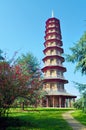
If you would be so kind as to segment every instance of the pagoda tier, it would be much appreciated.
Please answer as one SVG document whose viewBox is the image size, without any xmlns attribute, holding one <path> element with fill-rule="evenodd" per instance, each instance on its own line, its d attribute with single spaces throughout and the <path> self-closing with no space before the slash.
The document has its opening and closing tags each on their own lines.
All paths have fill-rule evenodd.
<svg viewBox="0 0 86 130">
<path fill-rule="evenodd" d="M 54 32 L 46 34 L 45 38 L 44 36 L 45 40 L 49 40 L 51 36 L 51 39 L 55 38 L 56 39 L 61 39 L 61 35 L 56 32 Z"/>
<path fill-rule="evenodd" d="M 54 78 L 50 77 L 45 78 L 47 77 L 45 77 L 43 81 L 43 83 L 55 83 L 53 82 L 57 83 L 56 82 L 65 84 L 68 83 L 68 80 L 66 80 L 62 77 L 63 78 L 59 77 L 52 77 Z M 63 89 L 63 91 L 64 91 L 64 90 Z"/>
<path fill-rule="evenodd" d="M 50 66 L 52 65 L 48 66 L 50 65 L 46 66 L 41 70 L 44 72 L 46 72 L 48 70 L 55 70 L 53 69 L 58 70 L 59 70 L 63 72 L 66 72 L 66 68 L 62 66 L 58 65 L 54 65 Z M 56 70 L 56 72 L 57 72 L 57 71 Z"/>
<path fill-rule="evenodd" d="M 50 30 L 51 29 L 52 30 L 56 30 L 54 31 L 58 33 L 58 29 L 55 27 L 50 27 L 50 28 L 47 28 L 46 32 L 45 30 L 45 34 L 49 34 Z M 60 31 L 60 28 L 59 29 Z"/>
<path fill-rule="evenodd" d="M 45 41 L 44 46 L 47 47 L 55 45 L 60 47 L 61 46 L 63 45 L 62 41 L 58 39 L 54 38 L 55 39 L 49 39 Z"/>
<path fill-rule="evenodd" d="M 49 60 L 51 61 L 54 57 L 54 59 L 58 59 L 58 57 L 60 61 L 63 62 L 64 62 L 64 58 L 62 56 L 58 55 L 47 55 L 47 56 L 43 58 L 43 62 L 48 61 L 46 60 L 50 61 Z"/>
<path fill-rule="evenodd" d="M 61 55 L 65 52 L 64 51 L 62 47 L 63 43 L 62 44 L 62 39 L 60 25 L 60 21 L 56 18 L 52 17 L 54 18 L 49 18 L 46 22 L 46 26 L 44 27 L 46 27 L 44 39 L 45 39 L 44 45 L 45 49 L 43 51 L 44 55 L 45 55 L 43 59 L 44 65 L 43 69 L 42 67 L 42 72 L 44 73 L 43 86 L 43 90 L 47 92 L 47 97 L 46 106 L 52 106 L 65 107 L 65 105 L 66 99 L 71 98 L 69 99 L 74 98 L 77 97 L 72 95 L 71 95 L 67 93 L 64 87 L 64 84 L 68 83 L 68 79 L 67 81 L 64 76 L 64 72 L 66 72 L 66 68 L 63 66 L 63 62 L 65 61 L 63 56 Z"/>
<path fill-rule="evenodd" d="M 53 50 L 51 49 L 55 50 L 59 50 L 62 54 L 63 53 L 63 49 L 57 46 L 51 46 L 49 47 L 48 47 L 43 50 L 44 54 L 48 51 Z"/>
</svg>

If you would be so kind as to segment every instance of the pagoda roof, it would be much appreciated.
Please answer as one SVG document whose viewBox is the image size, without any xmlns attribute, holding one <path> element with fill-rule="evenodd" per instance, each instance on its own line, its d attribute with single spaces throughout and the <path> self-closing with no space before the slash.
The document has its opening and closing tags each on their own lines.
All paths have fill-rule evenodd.
<svg viewBox="0 0 86 130">
<path fill-rule="evenodd" d="M 60 65 L 49 65 L 51 66 L 46 66 L 43 68 L 42 69 L 43 72 L 50 69 L 58 69 L 63 71 L 66 72 L 66 68 Z"/>
<path fill-rule="evenodd" d="M 47 33 L 44 38 L 46 39 L 48 36 L 56 35 L 58 37 L 59 36 L 60 41 L 62 38 L 61 33 L 60 35 L 60 31 L 59 33 L 55 32 L 50 32 L 52 33 Z M 55 39 L 57 38 L 52 38 Z"/>
<path fill-rule="evenodd" d="M 43 81 L 44 83 L 49 82 L 60 82 L 65 84 L 68 83 L 68 82 L 69 81 L 64 78 L 62 78 L 58 76 L 59 77 L 48 77 L 43 79 Z"/>
<path fill-rule="evenodd" d="M 63 57 L 59 55 L 49 55 L 45 57 L 44 56 L 43 61 L 44 61 L 51 58 L 57 58 L 61 59 L 62 62 L 64 62 L 64 57 Z"/>
<path fill-rule="evenodd" d="M 57 42 L 59 46 L 62 46 L 63 44 L 61 40 L 57 39 L 49 39 L 44 42 L 44 46 L 49 42 Z"/>
<path fill-rule="evenodd" d="M 46 34 L 47 32 L 48 31 L 54 29 L 56 30 L 54 31 L 60 30 L 61 33 L 60 27 L 59 26 L 57 30 L 57 27 L 50 27 L 46 29 L 45 32 Z"/>
<path fill-rule="evenodd" d="M 52 49 L 56 49 L 60 51 L 62 53 L 63 53 L 63 49 L 61 47 L 57 46 L 48 46 L 50 47 L 46 47 L 43 51 L 44 53 L 48 50 Z"/>
<path fill-rule="evenodd" d="M 45 95 L 50 96 L 63 96 L 67 98 L 76 98 L 77 96 L 70 94 L 65 91 L 57 91 L 53 90 L 55 91 L 45 91 L 48 93 Z"/>
<path fill-rule="evenodd" d="M 60 20 L 54 17 L 53 18 L 49 18 L 46 22 L 46 24 L 48 24 L 50 20 L 51 21 L 55 20 L 55 22 L 59 23 Z"/>
</svg>

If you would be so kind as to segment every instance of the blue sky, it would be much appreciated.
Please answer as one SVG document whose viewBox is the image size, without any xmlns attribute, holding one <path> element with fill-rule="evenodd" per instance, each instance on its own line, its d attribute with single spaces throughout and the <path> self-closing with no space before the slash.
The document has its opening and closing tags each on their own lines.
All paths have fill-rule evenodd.
<svg viewBox="0 0 86 130">
<path fill-rule="evenodd" d="M 15 51 L 18 51 L 18 56 L 22 53 L 26 54 L 28 52 L 32 52 L 38 59 L 41 63 L 42 68 L 43 66 L 42 59 L 44 56 L 43 51 L 44 47 L 43 42 L 44 44 L 45 26 L 45 21 L 52 16 L 51 15 L 52 9 L 54 12 L 54 16 L 59 19 L 60 19 L 60 23 L 62 35 L 62 37 L 64 52 L 69 54 L 70 53 L 69 48 L 73 46 L 80 38 L 86 29 L 86 0 L 0 0 L 0 49 L 1 49 L 5 52 L 6 52 L 8 57 L 12 57 Z M 79 82 L 81 83 L 85 83 L 86 77 L 81 75 L 78 71 L 75 75 L 74 72 L 74 65 L 70 63 L 65 62 L 64 65 L 67 69 L 67 71 L 65 74 L 65 78 L 69 80 L 69 83 L 65 86 L 68 92 L 75 95 L 80 96 L 78 92 L 75 88 L 72 82 L 73 81 Z"/>
</svg>

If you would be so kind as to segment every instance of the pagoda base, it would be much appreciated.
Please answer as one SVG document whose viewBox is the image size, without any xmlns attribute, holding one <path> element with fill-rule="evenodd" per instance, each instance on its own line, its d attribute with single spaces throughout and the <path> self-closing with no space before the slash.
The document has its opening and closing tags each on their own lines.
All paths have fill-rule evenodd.
<svg viewBox="0 0 86 130">
<path fill-rule="evenodd" d="M 46 97 L 42 99 L 42 106 L 45 107 L 55 107 L 62 108 L 73 107 L 73 104 L 75 101 L 76 96 L 74 96 L 64 92 L 64 94 L 63 95 L 57 92 L 58 94 L 57 95 L 51 94 L 46 95 Z"/>
</svg>

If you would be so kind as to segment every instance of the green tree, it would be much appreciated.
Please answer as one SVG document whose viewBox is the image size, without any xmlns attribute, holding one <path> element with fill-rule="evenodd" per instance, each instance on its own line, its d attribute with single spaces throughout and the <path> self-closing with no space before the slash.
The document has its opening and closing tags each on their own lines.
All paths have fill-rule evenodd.
<svg viewBox="0 0 86 130">
<path fill-rule="evenodd" d="M 71 54 L 67 54 L 66 56 L 66 60 L 69 62 L 71 62 L 77 65 L 75 67 L 75 72 L 78 71 L 80 71 L 82 75 L 86 75 L 86 32 L 84 32 L 84 33 L 78 42 L 74 44 L 74 46 L 70 48 Z M 84 101 L 86 101 L 86 84 L 83 84 L 74 82 L 75 86 L 79 89 L 79 91 L 83 96 L 85 100 Z M 84 106 L 86 103 L 84 102 Z"/>
<path fill-rule="evenodd" d="M 66 60 L 69 62 L 76 63 L 75 72 L 79 70 L 80 70 L 83 75 L 86 74 L 86 32 L 85 32 L 77 43 L 75 43 L 73 47 L 70 48 L 71 54 L 70 55 L 66 55 Z"/>
<path fill-rule="evenodd" d="M 3 52 L 0 48 L 0 61 L 4 60 L 4 57 L 2 55 Z"/>
<path fill-rule="evenodd" d="M 73 106 L 77 109 L 82 109 L 82 104 L 83 98 L 78 99 L 76 102 L 74 102 Z"/>
<path fill-rule="evenodd" d="M 29 94 L 28 95 L 29 104 L 32 105 L 34 105 L 36 108 L 40 103 L 40 98 L 42 98 L 41 94 L 42 96 L 42 82 L 41 78 L 42 72 L 41 74 L 40 64 L 37 58 L 31 53 L 27 53 L 25 56 L 25 54 L 21 54 L 23 55 L 21 56 L 17 59 L 17 64 L 20 65 L 22 64 L 23 73 L 27 72 L 27 75 L 31 75 L 30 83 L 29 81 L 28 84 L 30 86 L 30 90 L 31 90 Z"/>
</svg>

